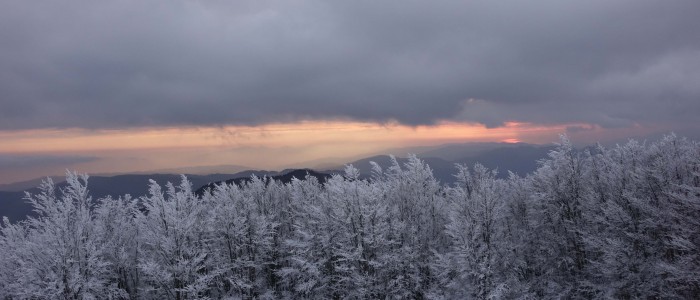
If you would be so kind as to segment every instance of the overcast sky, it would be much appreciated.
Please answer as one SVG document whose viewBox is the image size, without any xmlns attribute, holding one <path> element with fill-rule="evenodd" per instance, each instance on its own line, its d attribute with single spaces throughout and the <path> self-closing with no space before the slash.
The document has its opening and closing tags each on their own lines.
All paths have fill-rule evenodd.
<svg viewBox="0 0 700 300">
<path fill-rule="evenodd" d="M 694 135 L 700 126 L 700 1 L 695 0 L 481 1 L 294 1 L 197 1 L 193 0 L 49 1 L 0 1 L 0 131 L 10 132 L 33 129 L 62 129 L 113 130 L 167 127 L 258 126 L 271 123 L 294 123 L 300 121 L 324 121 L 432 125 L 447 122 L 480 123 L 489 128 L 502 127 L 507 121 L 540 125 L 581 124 L 569 126 L 570 133 L 590 129 L 642 128 L 647 131 L 673 131 Z"/>
<path fill-rule="evenodd" d="M 431 124 L 441 120 L 475 121 L 496 127 L 509 120 L 542 123 L 585 122 L 611 127 L 654 122 L 681 125 L 697 123 L 700 110 L 700 0 L 610 1 L 233 1 L 46 1 L 3 1 L 0 5 L 0 130 L 55 127 L 114 128 L 169 125 L 259 124 L 274 121 L 339 118 L 383 122 L 394 120 L 406 124 Z"/>
</svg>

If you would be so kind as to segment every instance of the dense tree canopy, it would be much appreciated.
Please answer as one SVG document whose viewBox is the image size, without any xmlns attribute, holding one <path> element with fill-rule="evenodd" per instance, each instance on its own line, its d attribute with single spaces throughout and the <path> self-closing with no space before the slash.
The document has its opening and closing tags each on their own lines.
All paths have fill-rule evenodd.
<svg viewBox="0 0 700 300">
<path fill-rule="evenodd" d="M 672 134 L 657 142 L 648 144 L 632 141 L 609 150 L 600 146 L 577 151 L 565 137 L 535 173 L 522 177 L 512 174 L 506 180 L 480 165 L 455 165 L 456 185 L 441 185 L 424 162 L 412 155 L 404 166 L 395 161 L 385 169 L 375 164 L 373 178 L 364 181 L 352 165 L 322 184 L 314 178 L 296 179 L 286 184 L 254 177 L 240 185 L 219 185 L 199 198 L 185 177 L 178 185 L 151 183 L 149 195 L 137 199 L 126 196 L 93 200 L 88 193 L 88 176 L 67 173 L 68 188 L 57 190 L 50 179 L 43 183 L 38 194 L 26 194 L 38 215 L 13 225 L 5 218 L 0 230 L 0 299 L 178 299 L 419 298 L 482 299 L 493 298 L 700 298 L 700 145 Z"/>
</svg>

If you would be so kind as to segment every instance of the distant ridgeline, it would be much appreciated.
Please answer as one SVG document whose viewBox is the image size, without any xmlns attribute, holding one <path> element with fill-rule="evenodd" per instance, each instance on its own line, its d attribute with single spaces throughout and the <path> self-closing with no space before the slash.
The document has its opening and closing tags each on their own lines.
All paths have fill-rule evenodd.
<svg viewBox="0 0 700 300">
<path fill-rule="evenodd" d="M 152 180 L 144 197 L 92 198 L 88 192 L 88 177 L 69 173 L 64 186 L 59 189 L 49 181 L 36 188 L 29 200 L 37 215 L 13 224 L 5 219 L 0 228 L 0 299 L 434 299 L 700 299 L 700 144 L 671 134 L 654 143 L 629 142 L 611 149 L 596 146 L 576 151 L 565 137 L 534 172 L 521 176 L 513 172 L 504 177 L 482 165 L 454 165 L 454 183 L 441 183 L 426 162 L 414 156 L 401 160 L 388 157 L 388 164 L 374 165 L 371 181 L 350 165 L 340 174 L 330 175 L 308 170 L 298 170 L 264 179 L 254 176 L 207 185 L 195 193 L 192 183 L 183 175 L 179 183 L 162 186 Z"/>
<path fill-rule="evenodd" d="M 266 176 L 263 179 L 267 181 L 278 181 L 284 184 L 290 183 L 295 178 L 303 181 L 307 176 L 314 177 L 321 184 L 325 183 L 331 176 L 330 174 L 322 173 L 309 169 L 296 169 L 280 175 Z M 242 186 L 246 183 L 249 183 L 254 175 L 246 177 L 239 177 L 230 179 L 223 181 L 209 183 L 201 187 L 195 191 L 195 195 L 201 196 L 208 190 L 210 193 L 214 190 L 216 186 L 224 184 L 229 185 L 234 184 L 238 186 Z"/>
<path fill-rule="evenodd" d="M 537 169 L 539 161 L 548 157 L 547 154 L 555 147 L 525 144 L 479 143 L 450 144 L 419 153 L 419 157 L 431 168 L 433 175 L 441 184 L 450 185 L 456 182 L 455 172 L 455 164 L 473 165 L 479 163 L 490 169 L 499 169 L 498 178 L 507 178 L 510 171 L 522 176 L 532 173 Z M 249 170 L 231 174 L 216 174 L 202 175 L 186 174 L 187 178 L 196 190 L 197 195 L 203 195 L 205 185 L 211 188 L 217 183 L 235 183 L 239 185 L 249 182 L 252 176 L 263 177 L 289 183 L 292 177 L 303 180 L 308 174 L 322 182 L 329 176 L 320 174 L 332 174 L 341 173 L 344 166 L 340 165 L 318 172 L 308 169 L 298 170 L 285 170 L 280 172 L 257 170 Z M 89 190 L 93 198 L 98 199 L 110 196 L 130 195 L 136 197 L 148 193 L 149 180 L 163 183 L 180 181 L 180 175 L 155 173 L 153 174 L 131 174 L 112 176 L 91 176 Z M 38 191 L 36 183 L 25 182 L 11 185 L 4 185 L 0 190 L 0 216 L 7 216 L 11 222 L 23 221 L 29 216 L 35 216 L 30 204 L 24 200 L 24 190 L 34 194 Z M 390 155 L 378 155 L 350 162 L 359 171 L 361 179 L 370 179 L 372 175 L 372 161 L 381 166 L 388 166 L 394 163 Z M 64 188 L 67 184 L 62 179 L 54 178 L 58 189 Z M 408 162 L 408 158 L 396 157 L 396 162 L 402 165 Z M 403 149 L 395 149 L 394 152 L 405 153 Z M 161 170 L 165 172 L 178 170 Z"/>
</svg>

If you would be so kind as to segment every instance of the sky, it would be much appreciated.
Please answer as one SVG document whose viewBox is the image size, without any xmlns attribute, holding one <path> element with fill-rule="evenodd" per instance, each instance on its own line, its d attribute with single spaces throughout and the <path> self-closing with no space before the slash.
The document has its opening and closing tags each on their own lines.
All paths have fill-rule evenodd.
<svg viewBox="0 0 700 300">
<path fill-rule="evenodd" d="M 183 0 L 59 1 L 0 1 L 0 183 L 62 173 L 66 168 L 105 173 L 206 165 L 234 165 L 271 169 L 329 158 L 347 159 L 408 146 L 485 141 L 552 143 L 563 132 L 580 144 L 643 137 L 672 132 L 692 138 L 700 138 L 700 0 L 483 1 L 312 1 L 308 0 L 256 1 Z"/>
</svg>

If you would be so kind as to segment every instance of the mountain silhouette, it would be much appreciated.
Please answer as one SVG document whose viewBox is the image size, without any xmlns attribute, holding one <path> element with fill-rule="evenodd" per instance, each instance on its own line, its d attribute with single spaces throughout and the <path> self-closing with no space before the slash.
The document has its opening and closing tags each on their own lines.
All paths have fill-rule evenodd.
<svg viewBox="0 0 700 300">
<path fill-rule="evenodd" d="M 295 178 L 302 180 L 309 176 L 316 178 L 321 184 L 325 183 L 332 175 L 315 171 L 311 169 L 296 169 L 292 170 L 283 170 L 280 175 L 266 176 L 267 180 L 271 180 L 278 181 L 285 184 L 290 182 Z M 215 187 L 224 183 L 228 185 L 235 184 L 240 186 L 252 180 L 250 175 L 244 177 L 244 176 L 233 178 L 223 181 L 212 182 L 205 185 L 196 190 L 195 194 L 199 196 L 204 195 L 206 190 L 212 191 Z"/>
<path fill-rule="evenodd" d="M 435 178 L 442 183 L 451 184 L 455 182 L 455 163 L 462 163 L 472 166 L 477 162 L 490 169 L 497 168 L 499 177 L 506 178 L 509 170 L 523 177 L 537 169 L 539 159 L 545 159 L 554 146 L 548 146 L 525 144 L 479 143 L 471 144 L 452 144 L 439 147 L 430 147 L 417 154 L 419 158 L 429 165 Z M 186 175 L 197 195 L 202 195 L 207 188 L 211 190 L 218 184 L 224 183 L 241 185 L 250 180 L 252 175 L 260 177 L 268 176 L 268 180 L 275 180 L 285 183 L 291 182 L 292 178 L 304 179 L 308 174 L 323 183 L 333 174 L 343 172 L 344 165 L 339 165 L 320 172 L 309 169 L 289 169 L 278 172 L 270 171 L 250 170 L 232 174 Z M 114 198 L 129 194 L 133 197 L 147 196 L 150 178 L 162 185 L 168 182 L 179 183 L 181 179 L 180 175 L 172 174 L 130 174 L 113 176 L 90 176 L 88 188 L 92 197 L 96 200 L 110 195 Z M 31 193 L 38 193 L 39 179 L 20 183 L 0 186 L 0 217 L 6 216 L 13 222 L 26 219 L 27 215 L 33 214 L 31 205 L 23 200 L 25 189 Z M 384 170 L 391 165 L 390 155 L 377 155 L 348 163 L 358 169 L 363 179 L 371 179 L 372 169 L 369 161 L 377 162 Z M 53 179 L 58 190 L 66 185 L 62 179 Z M 396 157 L 398 163 L 402 166 L 407 162 L 406 158 Z"/>
</svg>

